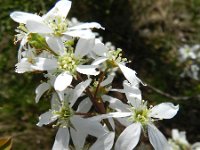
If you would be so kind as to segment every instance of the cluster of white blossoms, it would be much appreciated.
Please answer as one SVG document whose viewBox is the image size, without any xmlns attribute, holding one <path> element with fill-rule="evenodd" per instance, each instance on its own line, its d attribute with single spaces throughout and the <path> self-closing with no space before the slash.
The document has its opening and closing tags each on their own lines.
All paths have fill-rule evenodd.
<svg viewBox="0 0 200 150">
<path fill-rule="evenodd" d="M 169 139 L 168 141 L 171 146 L 171 150 L 200 150 L 200 142 L 195 142 L 197 143 L 191 144 L 189 143 L 186 137 L 186 132 L 184 131 L 179 132 L 177 129 L 173 129 L 172 132 L 172 139 Z"/>
<path fill-rule="evenodd" d="M 44 80 L 36 89 L 36 96 L 35 100 L 37 104 L 45 93 L 51 96 L 50 104 L 51 108 L 46 112 L 40 115 L 37 125 L 41 127 L 49 124 L 58 129 L 53 146 L 52 150 L 64 150 L 73 149 L 80 150 L 84 149 L 97 150 L 108 150 L 112 149 L 121 150 L 131 150 L 135 148 L 139 142 L 141 133 L 148 138 L 155 150 L 170 150 L 170 145 L 164 135 L 155 127 L 154 122 L 164 119 L 170 119 L 175 116 L 180 107 L 169 103 L 162 103 L 155 106 L 149 105 L 147 101 L 143 100 L 139 86 L 143 82 L 136 76 L 136 72 L 126 66 L 129 61 L 122 56 L 122 49 L 116 48 L 109 43 L 105 44 L 98 38 L 95 37 L 96 33 L 92 32 L 92 28 L 101 29 L 105 29 L 101 25 L 95 22 L 87 23 L 78 22 L 74 17 L 72 20 L 67 19 L 67 15 L 71 7 L 71 1 L 67 0 L 59 0 L 52 9 L 42 16 L 35 14 L 17 11 L 9 14 L 14 21 L 19 23 L 15 42 L 20 44 L 18 52 L 18 61 L 16 68 L 16 73 L 37 72 L 44 74 Z M 112 87 L 117 71 L 121 72 L 124 76 L 123 89 L 113 89 Z M 126 100 L 122 100 L 109 96 L 110 92 L 119 92 L 126 95 Z M 121 123 L 125 128 L 120 134 L 118 124 Z"/>
<path fill-rule="evenodd" d="M 179 49 L 179 61 L 182 63 L 186 64 L 183 72 L 181 75 L 182 76 L 187 76 L 191 78 L 196 80 L 200 80 L 200 45 L 198 44 L 195 45 L 190 47 L 191 46 L 185 45 Z"/>
</svg>

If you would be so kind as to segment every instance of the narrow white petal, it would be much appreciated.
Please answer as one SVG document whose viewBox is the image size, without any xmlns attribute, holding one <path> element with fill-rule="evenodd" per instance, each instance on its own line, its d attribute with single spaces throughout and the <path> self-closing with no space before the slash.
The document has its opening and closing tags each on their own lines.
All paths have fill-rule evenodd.
<svg viewBox="0 0 200 150">
<path fill-rule="evenodd" d="M 52 150 L 69 150 L 68 145 L 69 147 L 69 141 L 70 137 L 68 128 L 59 128 L 56 135 L 54 144 Z"/>
<path fill-rule="evenodd" d="M 54 31 L 45 24 L 44 23 L 32 20 L 28 20 L 26 24 L 26 26 L 29 31 L 29 32 L 36 33 L 51 33 Z"/>
<path fill-rule="evenodd" d="M 92 32 L 90 31 L 92 30 L 76 30 L 72 31 L 68 31 L 63 33 L 64 35 L 68 35 L 69 36 L 82 38 L 86 39 L 90 39 L 95 38 L 95 34 Z"/>
<path fill-rule="evenodd" d="M 35 69 L 32 69 L 32 64 L 28 62 L 28 59 L 27 58 L 23 58 L 19 61 L 21 62 L 19 62 L 14 66 L 16 67 L 15 71 L 18 73 L 22 73 L 32 71 Z"/>
<path fill-rule="evenodd" d="M 148 124 L 148 134 L 150 142 L 154 148 L 156 150 L 170 150 L 170 147 L 167 140 L 163 134 L 152 124 Z"/>
<path fill-rule="evenodd" d="M 106 131 L 101 124 L 101 123 L 98 122 L 98 121 L 91 119 L 93 118 L 84 119 L 80 117 L 76 116 L 74 116 L 70 118 L 71 121 L 75 128 L 75 129 L 79 130 L 84 133 L 87 134 L 97 137 L 98 137 L 105 134 L 106 132 Z"/>
<path fill-rule="evenodd" d="M 200 150 L 200 142 L 195 142 L 197 143 L 192 144 L 192 150 Z"/>
<path fill-rule="evenodd" d="M 94 75 L 95 76 L 99 74 L 99 71 L 96 71 L 96 70 L 98 66 L 92 65 L 80 65 L 78 66 L 77 66 L 76 70 L 80 73 L 88 75 Z"/>
<path fill-rule="evenodd" d="M 64 45 L 61 39 L 57 37 L 53 37 L 49 36 L 47 38 L 46 36 L 46 41 L 48 45 L 51 49 L 52 50 L 57 54 L 59 55 L 63 55 L 64 53 L 65 46 Z"/>
<path fill-rule="evenodd" d="M 42 71 L 49 70 L 55 70 L 57 67 L 57 60 L 55 59 L 51 59 L 38 57 L 34 59 L 34 64 L 32 66 L 33 69 Z"/>
<path fill-rule="evenodd" d="M 163 103 L 159 104 L 153 107 L 151 110 L 150 116 L 154 118 L 165 119 L 170 119 L 174 117 L 177 113 L 177 112 L 179 109 L 179 105 L 176 105 L 176 106 L 171 103 Z"/>
<path fill-rule="evenodd" d="M 87 80 L 80 83 L 75 87 L 72 94 L 71 93 L 72 96 L 70 98 L 71 100 L 70 103 L 71 101 L 70 106 L 72 107 L 76 101 L 81 95 L 84 91 L 90 84 L 92 80 L 91 79 L 87 79 Z"/>
<path fill-rule="evenodd" d="M 112 75 L 108 75 L 108 77 L 100 83 L 100 86 L 106 86 L 112 83 L 115 75 L 114 74 Z"/>
<path fill-rule="evenodd" d="M 17 11 L 15 11 L 11 13 L 10 16 L 15 22 L 26 24 L 27 20 L 36 20 L 40 21 L 41 19 L 41 17 L 37 15 L 29 13 Z"/>
<path fill-rule="evenodd" d="M 35 99 L 36 103 L 38 103 L 40 98 L 41 98 L 41 97 L 50 87 L 51 86 L 47 83 L 45 82 L 41 84 L 36 88 L 35 92 L 36 94 L 36 98 Z"/>
<path fill-rule="evenodd" d="M 57 119 L 57 117 L 53 115 L 51 111 L 48 111 L 39 116 L 39 123 L 38 121 L 37 126 L 41 127 L 41 126 L 50 124 L 51 123 Z"/>
<path fill-rule="evenodd" d="M 76 150 L 82 150 L 84 148 L 84 144 L 87 136 L 88 135 L 84 133 L 79 130 L 75 130 L 72 128 L 70 128 L 71 137 Z"/>
<path fill-rule="evenodd" d="M 57 2 L 55 6 L 58 10 L 59 11 L 59 15 L 65 18 L 66 18 L 69 11 L 71 7 L 71 1 L 67 0 L 61 0 Z"/>
<path fill-rule="evenodd" d="M 96 58 L 92 63 L 92 65 L 98 65 L 106 61 L 108 58 L 104 57 L 98 57 L 100 58 Z"/>
<path fill-rule="evenodd" d="M 100 29 L 104 29 L 100 24 L 95 22 L 90 22 L 92 23 L 85 23 L 71 27 L 67 28 L 70 30 L 74 30 L 87 29 L 95 28 Z"/>
<path fill-rule="evenodd" d="M 111 150 L 111 149 L 113 145 L 115 135 L 114 132 L 111 132 L 107 133 L 104 135 L 98 138 L 96 142 L 91 146 L 89 150 Z"/>
<path fill-rule="evenodd" d="M 86 55 L 91 51 L 93 46 L 94 46 L 94 39 L 86 39 L 80 38 L 78 41 L 77 46 L 76 44 L 75 55 L 76 56 L 81 58 Z"/>
<path fill-rule="evenodd" d="M 121 112 L 125 112 L 129 111 L 130 106 L 126 104 L 125 104 L 120 100 L 116 98 L 106 95 L 103 95 L 102 98 L 104 102 L 109 102 L 109 107 L 117 111 Z"/>
<path fill-rule="evenodd" d="M 141 132 L 141 124 L 137 123 L 135 123 L 131 125 L 126 128 L 125 129 L 120 135 L 117 140 L 115 146 L 115 150 L 133 150 L 131 149 L 135 148 L 139 141 Z"/>
<path fill-rule="evenodd" d="M 133 86 L 138 84 L 142 81 L 136 76 L 136 72 L 133 70 L 129 68 L 122 64 L 118 63 L 118 65 L 126 79 L 130 82 Z"/>
<path fill-rule="evenodd" d="M 107 47 L 98 39 L 95 40 L 95 45 L 93 49 L 94 53 L 95 53 L 99 56 L 103 56 L 106 57 L 106 56 L 108 52 L 108 51 Z"/>
<path fill-rule="evenodd" d="M 77 112 L 86 112 L 87 113 L 91 108 L 92 106 L 92 102 L 91 101 L 88 97 L 86 98 L 80 102 L 80 103 L 77 109 Z"/>
<path fill-rule="evenodd" d="M 113 118 L 117 118 L 128 117 L 132 115 L 132 113 L 130 112 L 111 112 L 113 113 L 109 113 L 96 116 L 90 118 L 91 120 L 96 121 L 101 121 L 102 119 Z"/>
<path fill-rule="evenodd" d="M 69 74 L 65 72 L 64 72 L 59 75 L 57 77 L 55 81 L 54 86 L 55 90 L 59 91 L 63 91 L 64 90 L 71 84 L 73 77 Z"/>
</svg>

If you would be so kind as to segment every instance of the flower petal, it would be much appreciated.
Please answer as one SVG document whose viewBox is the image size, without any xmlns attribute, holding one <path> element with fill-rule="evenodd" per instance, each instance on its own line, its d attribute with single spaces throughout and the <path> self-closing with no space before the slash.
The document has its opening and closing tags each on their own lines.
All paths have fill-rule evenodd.
<svg viewBox="0 0 200 150">
<path fill-rule="evenodd" d="M 126 128 L 125 129 L 120 135 L 117 140 L 115 146 L 115 150 L 131 150 L 136 147 L 136 146 L 138 143 L 140 138 L 141 128 L 141 124 L 137 123 L 135 123 L 131 125 Z"/>
<path fill-rule="evenodd" d="M 104 102 L 109 102 L 109 107 L 117 111 L 122 112 L 128 112 L 130 107 L 130 106 L 123 103 L 122 102 L 122 101 L 118 99 L 107 95 L 103 95 L 102 98 Z"/>
<path fill-rule="evenodd" d="M 45 82 L 41 84 L 36 88 L 35 92 L 36 94 L 36 98 L 35 99 L 36 103 L 38 103 L 40 98 L 41 98 L 41 97 L 50 87 L 51 86 L 47 83 Z"/>
<path fill-rule="evenodd" d="M 120 63 L 118 63 L 118 65 L 126 79 L 134 86 L 139 84 L 141 81 L 136 75 L 136 72 L 133 70 Z"/>
<path fill-rule="evenodd" d="M 58 130 L 56 135 L 54 144 L 52 150 L 68 150 L 69 141 L 70 137 L 68 128 L 61 128 L 61 126 Z"/>
<path fill-rule="evenodd" d="M 95 38 L 95 34 L 90 30 L 76 30 L 72 31 L 68 31 L 63 33 L 64 35 L 68 35 L 69 36 L 82 38 L 86 39 L 90 39 Z"/>
<path fill-rule="evenodd" d="M 179 109 L 179 105 L 176 105 L 176 106 L 171 103 L 161 103 L 161 104 L 154 106 L 151 110 L 150 116 L 154 118 L 165 119 L 170 119 L 174 117 L 177 113 L 177 112 Z"/>
<path fill-rule="evenodd" d="M 85 89 L 89 86 L 92 80 L 91 79 L 87 79 L 87 80 L 80 83 L 74 88 L 72 95 L 70 98 L 71 99 L 70 104 L 71 107 L 73 107 L 73 106 L 76 101 L 81 95 Z"/>
<path fill-rule="evenodd" d="M 47 70 L 53 70 L 57 68 L 57 60 L 55 59 L 50 59 L 46 58 L 36 57 L 34 60 L 34 64 L 32 66 L 33 69 L 36 70 L 44 71 Z"/>
<path fill-rule="evenodd" d="M 98 57 L 100 58 L 96 58 L 92 63 L 92 65 L 98 65 L 106 61 L 108 58 L 104 57 Z"/>
<path fill-rule="evenodd" d="M 96 142 L 91 146 L 89 150 L 111 150 L 112 146 L 113 146 L 114 140 L 115 135 L 114 132 L 110 132 L 108 133 L 107 133 L 104 135 L 98 138 Z"/>
<path fill-rule="evenodd" d="M 18 11 L 15 11 L 11 13 L 10 16 L 15 22 L 26 24 L 27 22 L 27 20 L 37 20 L 41 21 L 43 19 L 39 16 L 34 14 Z"/>
<path fill-rule="evenodd" d="M 54 86 L 55 90 L 59 91 L 63 91 L 64 90 L 71 84 L 73 77 L 69 74 L 66 72 L 64 72 L 59 75 L 57 77 L 55 81 Z"/>
<path fill-rule="evenodd" d="M 163 134 L 152 124 L 148 124 L 148 134 L 150 142 L 154 148 L 156 150 L 170 150 L 170 147 L 167 140 Z"/>
<path fill-rule="evenodd" d="M 108 75 L 108 77 L 100 83 L 100 86 L 106 86 L 112 83 L 115 75 L 113 73 L 112 75 Z"/>
<path fill-rule="evenodd" d="M 29 31 L 29 32 L 36 33 L 51 33 L 54 31 L 50 28 L 45 24 L 41 22 L 33 20 L 27 20 L 26 26 Z"/>
<path fill-rule="evenodd" d="M 57 117 L 56 116 L 52 114 L 52 111 L 48 111 L 39 116 L 39 123 L 38 121 L 37 126 L 41 127 L 41 126 L 50 124 L 51 123 L 57 119 Z"/>
<path fill-rule="evenodd" d="M 48 45 L 55 53 L 59 55 L 63 55 L 64 53 L 65 46 L 64 45 L 61 39 L 57 37 L 52 37 L 48 36 L 47 38 L 46 36 L 46 41 Z"/>
<path fill-rule="evenodd" d="M 108 52 L 108 51 L 107 47 L 98 39 L 95 40 L 95 45 L 93 49 L 94 53 L 95 53 L 99 56 L 103 56 L 106 57 L 106 56 Z"/>
<path fill-rule="evenodd" d="M 95 76 L 99 74 L 99 71 L 96 71 L 96 70 L 98 66 L 94 65 L 80 65 L 78 66 L 77 66 L 76 70 L 80 73 L 88 75 L 94 75 Z"/>
<path fill-rule="evenodd" d="M 91 101 L 88 97 L 86 98 L 80 102 L 80 103 L 77 109 L 77 112 L 87 112 L 91 109 L 92 105 L 92 102 Z"/>
<path fill-rule="evenodd" d="M 76 56 L 81 58 L 89 53 L 89 51 L 91 51 L 94 44 L 94 39 L 86 39 L 80 38 L 78 41 L 77 46 L 76 44 L 75 55 Z"/>
<path fill-rule="evenodd" d="M 74 30 L 87 29 L 95 28 L 98 29 L 104 29 L 99 23 L 95 22 L 90 22 L 92 23 L 84 23 L 71 27 L 68 28 L 68 30 Z"/>
</svg>

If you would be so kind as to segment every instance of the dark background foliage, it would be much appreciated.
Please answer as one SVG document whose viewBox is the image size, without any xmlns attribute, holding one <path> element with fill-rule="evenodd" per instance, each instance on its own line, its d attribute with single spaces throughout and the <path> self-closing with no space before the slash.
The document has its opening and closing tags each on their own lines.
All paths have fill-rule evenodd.
<svg viewBox="0 0 200 150">
<path fill-rule="evenodd" d="M 181 79 L 180 75 L 184 66 L 178 62 L 178 48 L 185 44 L 199 44 L 200 38 L 200 0 L 164 0 L 160 1 L 154 0 L 94 0 L 73 0 L 72 6 L 69 17 L 75 17 L 82 21 L 87 22 L 96 21 L 107 29 L 104 31 L 99 31 L 100 35 L 103 36 L 104 42 L 110 41 L 117 47 L 122 48 L 125 56 L 132 60 L 129 66 L 137 71 L 139 77 L 150 86 L 141 87 L 143 92 L 143 98 L 154 104 L 166 101 L 170 101 L 176 104 L 180 104 L 180 110 L 175 118 L 171 120 L 163 121 L 159 126 L 163 133 L 169 138 L 172 128 L 177 128 L 181 130 L 186 130 L 188 139 L 192 143 L 196 141 L 200 141 L 200 132 L 199 128 L 200 124 L 199 118 L 200 100 L 196 95 L 200 93 L 200 82 L 186 77 Z M 0 136 L 12 136 L 14 144 L 13 148 L 17 150 L 30 149 L 49 149 L 51 148 L 56 130 L 46 127 L 40 128 L 35 125 L 38 120 L 38 116 L 49 107 L 45 105 L 49 98 L 44 98 L 38 105 L 34 103 L 35 89 L 41 80 L 42 76 L 38 74 L 16 74 L 14 71 L 17 60 L 17 52 L 18 46 L 13 45 L 14 30 L 18 25 L 8 17 L 12 11 L 19 10 L 35 13 L 43 13 L 50 9 L 57 2 L 53 0 L 33 0 L 29 1 L 25 0 L 0 0 L 0 115 Z"/>
</svg>

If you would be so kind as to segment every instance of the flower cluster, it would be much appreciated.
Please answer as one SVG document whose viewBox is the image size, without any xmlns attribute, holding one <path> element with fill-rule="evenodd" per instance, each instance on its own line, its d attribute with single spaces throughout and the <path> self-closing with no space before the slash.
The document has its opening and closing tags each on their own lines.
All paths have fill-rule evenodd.
<svg viewBox="0 0 200 150">
<path fill-rule="evenodd" d="M 182 72 L 181 76 L 188 76 L 193 79 L 198 80 L 200 79 L 199 74 L 200 76 L 200 66 L 199 68 L 200 60 L 200 45 L 198 44 L 195 45 L 190 47 L 191 46 L 185 45 L 179 49 L 179 60 L 180 62 L 185 64 L 185 67 L 183 73 Z"/>
<path fill-rule="evenodd" d="M 104 29 L 100 24 L 95 22 L 87 23 L 78 22 L 75 18 L 68 20 L 67 15 L 71 7 L 71 1 L 67 0 L 59 0 L 52 9 L 42 16 L 35 14 L 17 11 L 10 14 L 11 18 L 20 24 L 16 30 L 15 42 L 20 44 L 18 52 L 18 61 L 16 68 L 16 73 L 35 72 L 43 73 L 45 79 L 36 89 L 36 104 L 40 101 L 41 97 L 47 92 L 50 96 L 51 109 L 40 115 L 39 119 L 38 126 L 49 125 L 58 129 L 52 150 L 61 150 L 74 149 L 81 150 L 89 147 L 90 150 L 109 150 L 113 148 L 117 150 L 131 150 L 136 147 L 140 139 L 141 132 L 143 131 L 144 136 L 148 136 L 151 144 L 157 150 L 169 150 L 170 147 L 165 136 L 155 127 L 154 122 L 164 119 L 170 119 L 175 116 L 179 108 L 171 103 L 162 103 L 155 106 L 148 105 L 148 102 L 142 99 L 141 92 L 138 85 L 145 84 L 136 76 L 136 72 L 125 65 L 129 62 L 122 54 L 122 49 L 116 48 L 110 43 L 104 44 L 100 39 L 96 37 L 96 33 L 92 31 L 93 28 L 100 29 Z M 112 85 L 117 72 L 121 72 L 124 76 L 123 89 L 113 89 Z M 125 94 L 126 100 L 121 100 L 110 96 L 110 92 L 117 92 Z M 117 132 L 116 121 L 126 127 L 121 133 Z M 93 137 L 96 141 L 87 141 L 88 137 Z"/>
</svg>

